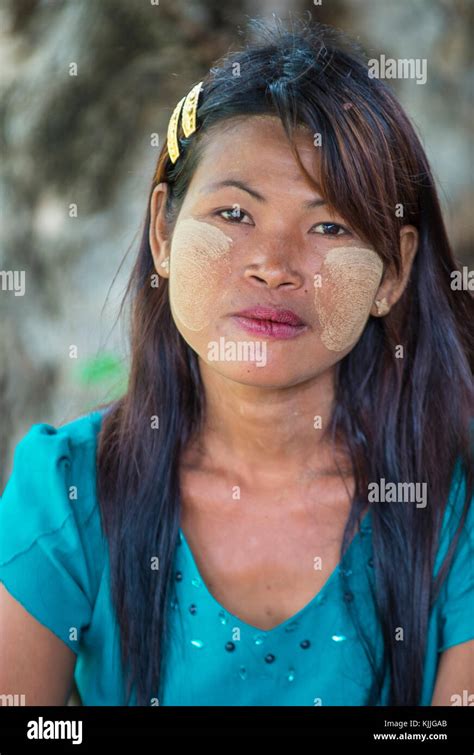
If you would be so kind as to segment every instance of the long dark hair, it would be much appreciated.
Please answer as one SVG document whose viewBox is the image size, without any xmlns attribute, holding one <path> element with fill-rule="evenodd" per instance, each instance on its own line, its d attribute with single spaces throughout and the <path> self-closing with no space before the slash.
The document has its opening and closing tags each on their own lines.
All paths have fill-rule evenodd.
<svg viewBox="0 0 474 755">
<path fill-rule="evenodd" d="M 401 503 L 372 507 L 375 597 L 385 648 L 382 668 L 375 665 L 369 637 L 362 641 L 373 666 L 375 682 L 369 704 L 376 704 L 385 674 L 390 673 L 390 705 L 418 705 L 421 693 L 426 634 L 430 611 L 449 566 L 456 538 L 433 584 L 433 566 L 455 461 L 460 458 L 466 475 L 466 498 L 458 538 L 472 495 L 472 453 L 469 422 L 473 405 L 472 369 L 473 337 L 468 325 L 472 314 L 472 298 L 468 291 L 452 291 L 449 274 L 458 268 L 448 241 L 432 175 L 420 141 L 393 93 L 380 80 L 370 78 L 363 52 L 338 31 L 298 18 L 289 29 L 275 17 L 272 27 L 255 18 L 248 22 L 255 39 L 220 59 L 205 75 L 197 113 L 198 130 L 187 139 L 180 131 L 181 158 L 173 166 L 163 145 L 150 193 L 140 246 L 124 299 L 131 299 L 131 364 L 127 393 L 106 405 L 98 447 L 98 493 L 110 556 L 113 600 L 121 630 L 122 658 L 128 681 L 127 696 L 136 684 L 138 705 L 147 705 L 158 693 L 164 676 L 167 629 L 166 609 L 173 592 L 173 557 L 180 521 L 179 462 L 187 443 L 203 426 L 205 401 L 196 354 L 177 331 L 170 310 L 167 279 L 161 279 L 158 288 L 150 283 L 155 273 L 149 241 L 150 201 L 154 186 L 163 180 L 168 183 L 167 219 L 171 231 L 203 149 L 202 137 L 227 118 L 260 114 L 279 116 L 299 164 L 304 169 L 292 140 L 294 126 L 302 122 L 321 135 L 321 171 L 312 183 L 353 228 L 379 252 L 384 261 L 400 270 L 399 229 L 408 222 L 419 230 L 419 246 L 407 288 L 387 317 L 370 319 L 354 349 L 337 364 L 335 409 L 326 432 L 333 441 L 343 442 L 351 455 L 356 487 L 341 547 L 341 559 L 366 502 L 369 481 L 427 481 L 429 505 L 423 510 Z M 394 629 L 403 625 L 406 642 L 396 642 Z M 394 358 L 396 345 L 404 345 L 404 359 Z M 152 557 L 159 556 L 159 570 L 149 568 Z M 357 615 L 357 596 L 351 610 Z"/>
</svg>

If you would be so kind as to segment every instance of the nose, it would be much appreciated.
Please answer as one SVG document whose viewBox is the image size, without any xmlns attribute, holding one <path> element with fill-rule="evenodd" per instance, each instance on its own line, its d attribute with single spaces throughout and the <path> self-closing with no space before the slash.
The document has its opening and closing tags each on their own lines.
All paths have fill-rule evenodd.
<svg viewBox="0 0 474 755">
<path fill-rule="evenodd" d="M 244 277 L 250 282 L 259 286 L 265 286 L 272 289 L 282 287 L 298 289 L 304 284 L 304 276 L 298 268 L 298 262 L 297 255 L 292 252 L 291 242 L 284 244 L 281 240 L 275 243 L 261 244 L 250 253 L 244 269 Z"/>
</svg>

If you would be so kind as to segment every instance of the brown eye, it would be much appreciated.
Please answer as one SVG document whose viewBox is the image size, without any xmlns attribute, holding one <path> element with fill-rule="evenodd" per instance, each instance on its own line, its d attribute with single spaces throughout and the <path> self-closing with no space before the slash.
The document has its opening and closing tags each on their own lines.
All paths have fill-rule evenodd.
<svg viewBox="0 0 474 755">
<path fill-rule="evenodd" d="M 242 211 L 239 207 L 235 206 L 234 208 L 226 208 L 222 210 L 217 211 L 215 214 L 224 219 L 237 224 L 241 224 L 242 217 L 249 217 L 246 213 Z M 224 217 L 224 213 L 228 213 L 228 217 Z"/>
<path fill-rule="evenodd" d="M 320 233 L 324 235 L 339 236 L 348 233 L 346 229 L 342 226 L 338 224 L 334 223 L 326 222 L 317 224 L 314 228 L 316 233 Z M 318 229 L 324 229 L 322 230 L 316 230 Z"/>
</svg>

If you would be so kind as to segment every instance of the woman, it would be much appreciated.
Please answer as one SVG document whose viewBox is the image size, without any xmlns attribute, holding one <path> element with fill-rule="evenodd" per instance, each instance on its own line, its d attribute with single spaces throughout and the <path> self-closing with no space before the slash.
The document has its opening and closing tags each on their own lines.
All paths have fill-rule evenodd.
<svg viewBox="0 0 474 755">
<path fill-rule="evenodd" d="M 468 291 L 451 289 L 450 274 L 456 269 L 427 160 L 411 124 L 387 86 L 368 75 L 367 62 L 344 38 L 315 24 L 267 30 L 254 20 L 262 39 L 222 58 L 175 108 L 152 184 L 141 244 L 127 292 L 132 297 L 131 372 L 125 396 L 63 426 L 34 425 L 16 448 L 13 471 L 0 505 L 1 690 L 27 690 L 26 704 L 64 704 L 74 675 L 84 705 L 452 705 L 472 686 L 473 600 L 472 413 L 472 299 Z"/>
</svg>

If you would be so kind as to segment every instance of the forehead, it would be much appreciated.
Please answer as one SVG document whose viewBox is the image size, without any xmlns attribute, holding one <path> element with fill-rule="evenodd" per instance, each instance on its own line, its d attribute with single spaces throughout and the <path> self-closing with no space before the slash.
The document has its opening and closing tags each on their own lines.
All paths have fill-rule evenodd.
<svg viewBox="0 0 474 755">
<path fill-rule="evenodd" d="M 295 182 L 302 185 L 306 180 L 294 156 L 281 120 L 277 116 L 265 115 L 253 115 L 229 119 L 217 125 L 203 137 L 201 160 L 193 176 L 189 189 L 199 189 L 203 183 L 226 177 L 230 174 L 273 183 Z M 308 127 L 299 123 L 294 132 L 293 140 L 305 169 L 316 178 L 318 174 L 318 147 L 314 146 L 312 133 Z"/>
</svg>

